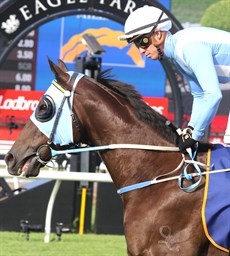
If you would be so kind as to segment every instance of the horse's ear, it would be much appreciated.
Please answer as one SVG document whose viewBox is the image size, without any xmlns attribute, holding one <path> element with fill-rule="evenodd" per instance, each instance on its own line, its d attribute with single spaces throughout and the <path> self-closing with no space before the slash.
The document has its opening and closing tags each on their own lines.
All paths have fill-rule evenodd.
<svg viewBox="0 0 230 256">
<path fill-rule="evenodd" d="M 58 59 L 58 65 L 64 72 L 68 72 L 68 70 L 64 62 L 60 59 Z"/>
<path fill-rule="evenodd" d="M 48 60 L 51 70 L 54 74 L 57 81 L 58 82 L 67 82 L 69 79 L 69 74 L 68 74 L 64 71 L 58 66 L 54 63 L 48 58 Z"/>
</svg>

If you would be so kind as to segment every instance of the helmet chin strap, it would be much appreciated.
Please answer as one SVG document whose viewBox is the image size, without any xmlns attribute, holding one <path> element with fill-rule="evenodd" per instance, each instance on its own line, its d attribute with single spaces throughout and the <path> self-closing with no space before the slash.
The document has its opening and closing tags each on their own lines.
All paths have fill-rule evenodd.
<svg viewBox="0 0 230 256">
<path fill-rule="evenodd" d="M 158 32 L 153 43 L 153 45 L 157 48 L 158 54 L 158 58 L 160 61 L 163 60 L 163 55 L 164 57 L 163 50 L 162 52 L 161 47 L 164 43 L 165 36 L 162 31 L 158 31 L 160 30 L 156 31 Z"/>
<path fill-rule="evenodd" d="M 159 58 L 158 56 L 159 60 L 163 60 L 163 55 L 164 55 L 160 47 L 160 45 L 159 45 L 157 46 L 156 46 L 158 53 Z"/>
</svg>

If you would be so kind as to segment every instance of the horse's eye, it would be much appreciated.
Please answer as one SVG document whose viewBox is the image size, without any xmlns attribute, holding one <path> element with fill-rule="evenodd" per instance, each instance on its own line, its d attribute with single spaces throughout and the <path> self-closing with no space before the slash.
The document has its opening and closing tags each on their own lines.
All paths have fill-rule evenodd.
<svg viewBox="0 0 230 256">
<path fill-rule="evenodd" d="M 48 108 L 47 102 L 45 100 L 43 103 L 39 104 L 39 111 L 46 111 Z"/>
<path fill-rule="evenodd" d="M 42 122 L 46 122 L 52 119 L 55 113 L 55 105 L 52 98 L 50 96 L 46 95 L 45 94 L 42 98 L 35 111 L 35 116 L 38 121 Z"/>
<path fill-rule="evenodd" d="M 39 103 L 36 110 L 38 115 L 41 117 L 43 114 L 47 114 L 46 113 L 49 109 L 49 104 L 46 100 L 42 99 Z"/>
</svg>

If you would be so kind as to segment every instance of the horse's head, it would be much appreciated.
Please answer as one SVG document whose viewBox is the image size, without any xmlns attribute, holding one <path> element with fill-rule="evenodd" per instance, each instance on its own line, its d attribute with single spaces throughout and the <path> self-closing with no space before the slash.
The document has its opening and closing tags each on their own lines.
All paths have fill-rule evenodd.
<svg viewBox="0 0 230 256">
<path fill-rule="evenodd" d="M 54 80 L 49 88 L 40 100 L 39 104 L 19 136 L 11 149 L 7 154 L 5 158 L 9 173 L 13 175 L 18 175 L 22 174 L 27 177 L 32 176 L 37 176 L 41 167 L 45 166 L 52 158 L 50 147 L 58 148 L 65 146 L 69 146 L 70 144 L 77 143 L 80 138 L 80 132 L 77 124 L 72 126 L 72 119 L 75 115 L 72 109 L 73 97 L 74 91 L 77 83 L 84 75 L 68 71 L 64 63 L 59 59 L 58 66 L 48 59 L 51 69 L 55 76 L 56 80 Z"/>
<path fill-rule="evenodd" d="M 99 76 L 96 81 L 76 72 L 68 72 L 64 63 L 59 59 L 58 66 L 49 60 L 50 67 L 56 78 L 52 83 L 40 101 L 35 111 L 5 158 L 8 168 L 9 173 L 15 175 L 37 176 L 40 168 L 47 164 L 53 155 L 52 147 L 57 150 L 70 147 L 80 142 L 93 146 L 124 143 L 129 144 L 173 145 L 176 137 L 174 131 L 170 128 L 166 126 L 166 118 L 151 109 L 142 99 L 141 95 L 135 90 L 133 86 L 107 77 L 105 73 Z M 105 151 L 101 155 L 104 161 L 113 156 Z M 133 154 L 130 150 L 123 161 L 130 161 L 126 159 L 132 158 Z M 115 151 L 118 156 L 120 151 Z"/>
</svg>

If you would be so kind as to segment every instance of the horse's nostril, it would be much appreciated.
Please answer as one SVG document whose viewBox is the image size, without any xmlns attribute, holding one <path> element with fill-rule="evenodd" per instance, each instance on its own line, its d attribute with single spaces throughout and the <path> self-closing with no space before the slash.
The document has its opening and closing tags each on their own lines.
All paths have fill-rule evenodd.
<svg viewBox="0 0 230 256">
<path fill-rule="evenodd" d="M 13 154 L 9 153 L 7 153 L 4 159 L 8 167 L 15 165 L 14 164 L 14 158 Z"/>
</svg>

